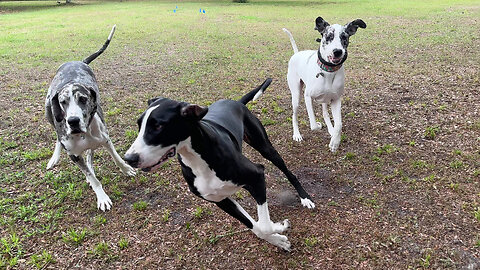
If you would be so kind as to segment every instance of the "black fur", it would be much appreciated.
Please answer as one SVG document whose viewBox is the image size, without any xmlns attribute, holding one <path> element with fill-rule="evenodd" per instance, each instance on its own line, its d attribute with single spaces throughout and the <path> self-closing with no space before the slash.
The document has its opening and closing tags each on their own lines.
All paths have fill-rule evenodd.
<svg viewBox="0 0 480 270">
<path fill-rule="evenodd" d="M 354 35 L 356 32 L 359 26 L 361 28 L 365 28 L 367 27 L 365 22 L 364 21 L 360 19 L 357 19 L 349 23 L 345 26 L 345 32 L 350 36 Z"/>
<path fill-rule="evenodd" d="M 202 158 L 215 173 L 218 178 L 223 181 L 230 181 L 235 184 L 246 189 L 260 206 L 266 202 L 266 188 L 263 165 L 253 163 L 242 154 L 242 142 L 244 141 L 258 151 L 262 156 L 270 161 L 282 171 L 297 191 L 300 197 L 311 199 L 309 195 L 303 188 L 296 177 L 289 171 L 281 157 L 271 144 L 264 128 L 259 120 L 245 106 L 255 95 L 258 91 L 263 90 L 271 83 L 271 79 L 267 79 L 264 83 L 244 96 L 239 101 L 227 100 L 220 100 L 214 103 L 207 108 L 176 101 L 165 98 L 159 98 L 150 103 L 149 107 L 158 106 L 152 111 L 146 123 L 146 127 L 143 139 L 147 145 L 166 147 L 170 145 L 176 145 L 190 137 L 193 150 Z M 213 202 L 222 209 L 245 224 L 249 228 L 253 228 L 252 223 L 241 213 L 232 200 L 227 197 L 222 200 Z M 181 164 L 183 175 L 191 191 L 196 195 L 207 200 L 197 189 L 195 185 L 196 176 L 190 167 L 185 164 L 180 155 L 176 156 Z M 145 113 L 137 120 L 140 128 Z M 132 167 L 137 163 L 131 162 Z M 126 157 L 127 162 L 131 161 Z"/>
</svg>

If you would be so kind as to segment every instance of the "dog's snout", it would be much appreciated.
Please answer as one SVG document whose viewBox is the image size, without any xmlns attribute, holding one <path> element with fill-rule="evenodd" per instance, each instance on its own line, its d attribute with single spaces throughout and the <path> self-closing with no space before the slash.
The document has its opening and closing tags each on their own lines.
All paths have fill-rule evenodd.
<svg viewBox="0 0 480 270">
<path fill-rule="evenodd" d="M 71 126 L 78 126 L 80 122 L 80 118 L 78 117 L 72 117 L 74 116 L 70 117 L 67 120 L 68 124 Z"/>
<path fill-rule="evenodd" d="M 340 49 L 334 49 L 333 52 L 334 57 L 338 57 L 337 58 L 342 56 L 343 55 L 343 51 Z"/>
<path fill-rule="evenodd" d="M 127 154 L 124 156 L 124 160 L 131 166 L 133 167 L 137 167 L 139 162 L 139 155 L 135 153 L 131 154 Z"/>
</svg>

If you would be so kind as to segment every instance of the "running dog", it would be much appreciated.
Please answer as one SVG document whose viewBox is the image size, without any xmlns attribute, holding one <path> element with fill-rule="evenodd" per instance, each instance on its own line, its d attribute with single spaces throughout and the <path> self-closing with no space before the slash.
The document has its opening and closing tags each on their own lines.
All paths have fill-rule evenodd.
<svg viewBox="0 0 480 270">
<path fill-rule="evenodd" d="M 124 158 L 130 165 L 148 172 L 156 170 L 166 161 L 178 154 L 178 159 L 181 165 L 183 175 L 191 191 L 196 195 L 215 204 L 220 208 L 241 222 L 260 238 L 264 239 L 270 243 L 286 250 L 290 250 L 290 243 L 287 237 L 281 234 L 289 227 L 288 219 L 277 223 L 271 222 L 266 196 L 266 186 L 263 165 L 253 163 L 242 154 L 242 140 L 258 151 L 262 156 L 270 161 L 283 172 L 299 194 L 303 206 L 314 209 L 315 205 L 296 177 L 289 171 L 281 157 L 270 142 L 262 124 L 245 106 L 249 101 L 260 96 L 272 81 L 268 78 L 264 83 L 244 96 L 239 101 L 221 100 L 214 103 L 208 108 L 164 98 L 152 99 L 148 101 L 149 108 L 138 118 L 139 134 L 127 152 Z M 254 220 L 231 196 L 243 187 L 250 193 L 257 203 L 258 221 Z"/>
<path fill-rule="evenodd" d="M 110 209 L 112 204 L 110 199 L 103 189 L 101 184 L 94 174 L 92 161 L 94 149 L 104 146 L 112 157 L 116 165 L 120 168 L 122 172 L 130 176 L 135 176 L 135 170 L 127 164 L 123 160 L 116 151 L 109 137 L 100 103 L 99 91 L 94 73 L 88 64 L 98 57 L 107 48 L 114 33 L 116 25 L 114 25 L 108 38 L 102 48 L 82 61 L 67 62 L 60 66 L 48 90 L 45 106 L 47 119 L 54 128 L 57 134 L 57 139 L 54 152 L 46 168 L 51 169 L 60 161 L 61 147 L 65 149 L 71 160 L 77 164 L 86 177 L 87 182 L 92 186 L 97 198 L 97 207 L 103 211 Z M 86 163 L 82 156 L 86 151 Z"/>
<path fill-rule="evenodd" d="M 305 84 L 304 97 L 310 123 L 311 130 L 317 130 L 321 128 L 321 123 L 316 122 L 315 115 L 312 104 L 312 98 L 322 103 L 323 117 L 329 133 L 331 136 L 329 147 L 332 152 L 336 152 L 340 143 L 342 126 L 341 111 L 341 98 L 344 92 L 345 76 L 345 71 L 343 65 L 348 56 L 347 49 L 349 42 L 349 37 L 355 34 L 358 28 L 366 28 L 365 22 L 360 19 L 355 20 L 343 26 L 338 24 L 331 25 L 320 17 L 316 18 L 316 25 L 315 29 L 321 33 L 323 39 L 317 39 L 320 45 L 318 50 L 307 50 L 299 52 L 292 34 L 285 27 L 283 30 L 289 37 L 295 54 L 289 60 L 287 78 L 292 97 L 293 114 L 292 118 L 293 130 L 293 139 L 296 141 L 302 141 L 302 137 L 299 131 L 298 124 L 298 109 L 301 90 Z M 335 126 L 332 126 L 327 106 L 331 102 L 331 109 Z"/>
</svg>

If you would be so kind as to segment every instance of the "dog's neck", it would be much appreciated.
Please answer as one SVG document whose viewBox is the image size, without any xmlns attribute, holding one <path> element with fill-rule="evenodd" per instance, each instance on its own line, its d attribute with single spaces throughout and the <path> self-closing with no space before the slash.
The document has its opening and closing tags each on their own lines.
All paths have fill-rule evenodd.
<svg viewBox="0 0 480 270">
<path fill-rule="evenodd" d="M 339 70 L 343 65 L 334 66 L 326 65 L 319 60 L 317 60 L 317 62 L 321 70 L 332 73 L 333 72 L 335 72 Z"/>
</svg>

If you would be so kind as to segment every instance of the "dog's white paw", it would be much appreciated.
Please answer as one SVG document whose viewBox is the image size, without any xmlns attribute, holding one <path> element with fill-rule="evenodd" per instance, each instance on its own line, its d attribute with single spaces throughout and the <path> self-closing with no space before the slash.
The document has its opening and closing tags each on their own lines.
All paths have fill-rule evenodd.
<svg viewBox="0 0 480 270">
<path fill-rule="evenodd" d="M 50 170 L 51 169 L 58 164 L 60 159 L 60 155 L 53 155 L 49 161 L 47 165 L 47 170 Z"/>
<path fill-rule="evenodd" d="M 267 235 L 264 239 L 267 241 L 272 244 L 285 250 L 289 252 L 292 250 L 290 249 L 291 245 L 286 236 L 277 233 L 273 233 L 275 234 Z"/>
<path fill-rule="evenodd" d="M 338 149 L 340 142 L 340 140 L 341 136 L 333 136 L 331 139 L 329 146 L 329 147 L 331 151 L 331 152 L 335 153 Z"/>
<path fill-rule="evenodd" d="M 303 140 L 302 136 L 298 133 L 294 133 L 293 138 L 293 140 L 299 142 Z"/>
<path fill-rule="evenodd" d="M 311 124 L 310 126 L 311 130 L 320 130 L 322 127 L 322 123 L 320 122 L 316 122 L 315 124 Z"/>
<path fill-rule="evenodd" d="M 301 203 L 303 206 L 308 208 L 311 209 L 315 208 L 315 204 L 309 199 L 307 198 L 301 198 Z"/>
<path fill-rule="evenodd" d="M 103 192 L 103 194 L 98 194 L 97 197 L 97 208 L 103 211 L 110 210 L 112 205 L 112 202 L 106 193 Z"/>
<path fill-rule="evenodd" d="M 289 228 L 290 224 L 289 220 L 287 219 L 286 218 L 283 222 L 273 223 L 272 226 L 273 233 L 279 233 L 283 232 Z"/>
<path fill-rule="evenodd" d="M 135 169 L 128 165 L 129 164 L 125 164 L 121 167 L 121 171 L 126 175 L 131 176 L 135 176 L 136 174 L 136 173 Z"/>
</svg>

